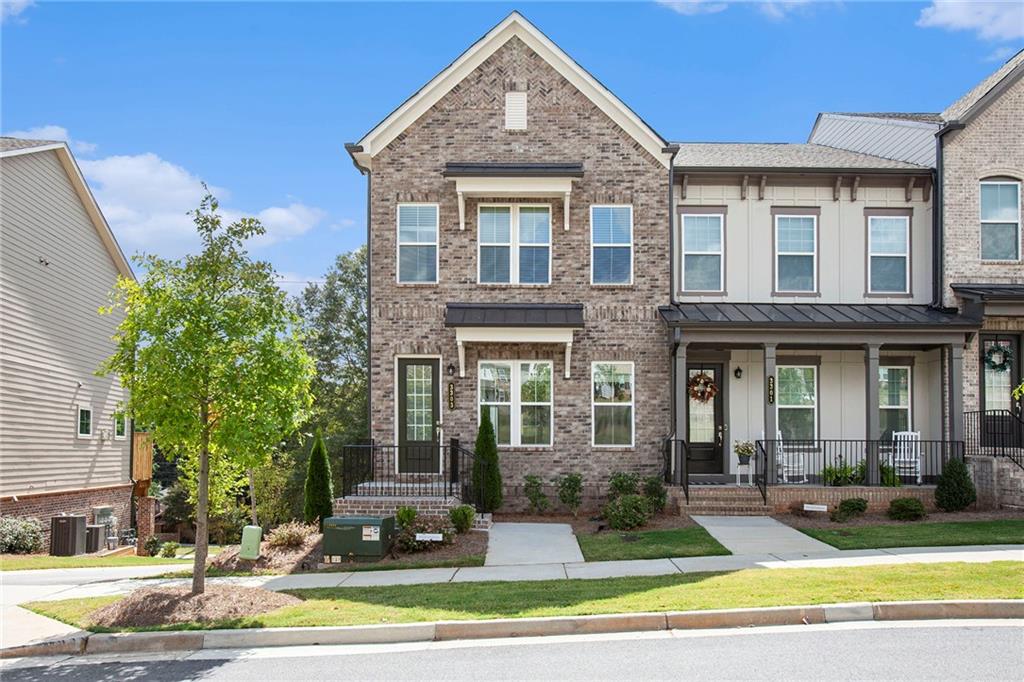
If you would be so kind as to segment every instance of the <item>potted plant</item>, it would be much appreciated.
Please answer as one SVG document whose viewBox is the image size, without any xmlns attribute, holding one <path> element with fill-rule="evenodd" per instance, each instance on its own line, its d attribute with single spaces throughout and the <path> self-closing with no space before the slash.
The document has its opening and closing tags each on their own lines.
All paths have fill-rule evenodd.
<svg viewBox="0 0 1024 682">
<path fill-rule="evenodd" d="M 735 441 L 733 446 L 735 454 L 737 455 L 739 465 L 744 466 L 749 465 L 750 459 L 753 455 L 755 451 L 755 447 L 752 441 Z"/>
</svg>

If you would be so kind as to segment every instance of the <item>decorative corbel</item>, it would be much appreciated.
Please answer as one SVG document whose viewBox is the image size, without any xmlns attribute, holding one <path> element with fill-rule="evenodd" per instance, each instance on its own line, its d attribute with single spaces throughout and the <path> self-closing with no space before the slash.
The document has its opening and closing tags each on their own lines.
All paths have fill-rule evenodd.
<svg viewBox="0 0 1024 682">
<path fill-rule="evenodd" d="M 857 194 L 860 182 L 860 176 L 855 176 L 854 179 L 853 184 L 851 188 L 851 200 L 855 202 L 857 199 Z"/>
<path fill-rule="evenodd" d="M 761 178 L 759 188 L 759 200 L 764 200 L 767 181 L 767 175 L 762 175 Z"/>
<path fill-rule="evenodd" d="M 572 342 L 565 343 L 565 360 L 564 379 L 570 379 L 571 356 L 572 346 Z"/>
<path fill-rule="evenodd" d="M 915 182 L 915 178 L 913 176 L 908 179 L 905 192 L 905 200 L 908 204 L 912 199 L 913 190 Z"/>
<path fill-rule="evenodd" d="M 922 191 L 922 200 L 926 202 L 930 200 L 932 188 L 931 178 L 925 178 L 923 182 Z"/>
<path fill-rule="evenodd" d="M 463 192 L 457 192 L 458 201 L 459 223 L 460 230 L 465 230 L 465 201 Z"/>
<path fill-rule="evenodd" d="M 842 181 L 842 176 L 837 176 L 834 183 L 833 200 L 838 202 L 840 198 L 841 187 Z"/>
<path fill-rule="evenodd" d="M 748 188 L 749 180 L 749 175 L 744 175 L 742 179 L 741 190 L 741 199 L 745 200 L 747 197 Z"/>
<path fill-rule="evenodd" d="M 568 231 L 570 226 L 570 192 L 565 192 L 564 195 L 563 214 L 564 212 L 564 231 Z"/>
<path fill-rule="evenodd" d="M 682 201 L 687 199 L 688 179 L 688 174 L 683 174 L 682 179 L 682 184 L 680 197 Z"/>
<path fill-rule="evenodd" d="M 459 363 L 459 374 L 460 378 L 465 378 L 465 350 L 464 345 L 462 341 L 457 341 L 457 347 Z"/>
</svg>

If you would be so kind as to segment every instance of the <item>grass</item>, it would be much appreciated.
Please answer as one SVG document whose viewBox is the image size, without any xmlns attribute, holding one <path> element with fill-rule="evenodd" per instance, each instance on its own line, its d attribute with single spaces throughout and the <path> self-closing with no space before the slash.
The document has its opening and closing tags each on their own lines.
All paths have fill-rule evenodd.
<svg viewBox="0 0 1024 682">
<path fill-rule="evenodd" d="M 322 569 L 316 572 L 332 571 L 339 572 L 384 571 L 406 569 L 465 567 L 484 566 L 485 554 L 475 554 L 441 560 L 419 560 L 400 563 L 363 563 L 339 564 L 326 569 Z M 208 566 L 206 574 L 209 577 L 250 576 L 255 575 L 250 571 L 227 571 Z M 193 575 L 191 570 L 183 570 L 164 573 L 151 577 L 155 579 L 182 578 L 189 578 Z M 259 573 L 259 575 L 279 575 L 274 573 Z"/>
<path fill-rule="evenodd" d="M 630 532 L 606 532 L 576 535 L 585 560 L 591 561 L 672 558 L 731 554 L 728 550 L 715 540 L 703 527 L 694 526 L 684 528 Z"/>
<path fill-rule="evenodd" d="M 1024 520 L 1017 519 L 1007 520 L 922 523 L 909 523 L 897 525 L 870 525 L 831 529 L 805 528 L 798 529 L 808 535 L 840 549 L 864 549 L 894 547 L 939 546 L 1000 544 L 1024 544 Z"/>
<path fill-rule="evenodd" d="M 464 620 L 754 607 L 841 602 L 954 599 L 1024 598 L 1024 563 L 1007 561 L 984 564 L 942 563 L 811 569 L 753 569 L 724 573 L 710 573 L 604 579 L 521 582 L 451 583 L 377 587 L 292 590 L 304 602 L 258 616 L 205 624 L 193 623 L 144 629 L 177 629 L 322 626 L 419 622 L 452 619 Z M 36 602 L 25 605 L 35 612 L 87 629 L 91 612 L 115 601 L 118 597 L 96 597 L 52 602 Z"/>
<path fill-rule="evenodd" d="M 91 568 L 149 566 L 165 564 L 180 564 L 193 560 L 194 547 L 189 545 L 180 547 L 175 558 L 143 557 L 132 555 L 102 557 L 91 555 L 61 556 L 0 554 L 0 571 L 12 571 L 46 569 Z M 223 545 L 209 545 L 209 556 L 214 556 L 224 549 Z M 191 576 L 190 570 L 186 575 Z"/>
</svg>

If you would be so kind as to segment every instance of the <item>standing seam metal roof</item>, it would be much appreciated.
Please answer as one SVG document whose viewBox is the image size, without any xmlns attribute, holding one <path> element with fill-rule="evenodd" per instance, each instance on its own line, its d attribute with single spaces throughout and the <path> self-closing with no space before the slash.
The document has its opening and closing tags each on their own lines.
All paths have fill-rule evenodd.
<svg viewBox="0 0 1024 682">
<path fill-rule="evenodd" d="M 944 327 L 948 326 L 979 327 L 979 321 L 954 313 L 946 312 L 924 305 L 885 304 L 804 304 L 746 303 L 678 303 L 659 307 L 660 314 L 670 326 L 713 327 L 742 327 L 837 328 Z"/>
</svg>

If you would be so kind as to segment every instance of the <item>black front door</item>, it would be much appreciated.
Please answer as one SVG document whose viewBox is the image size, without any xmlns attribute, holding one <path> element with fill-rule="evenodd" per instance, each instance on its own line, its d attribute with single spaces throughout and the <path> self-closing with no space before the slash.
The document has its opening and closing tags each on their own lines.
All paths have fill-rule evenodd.
<svg viewBox="0 0 1024 682">
<path fill-rule="evenodd" d="M 440 473 L 440 451 L 438 439 L 440 420 L 439 360 L 426 358 L 400 358 L 398 364 L 398 473 Z"/>
<path fill-rule="evenodd" d="M 687 367 L 687 389 L 688 403 L 687 418 L 688 470 L 689 474 L 723 474 L 724 428 L 723 397 L 722 393 L 723 375 L 723 363 L 689 363 Z M 699 396 L 694 396 L 689 387 L 710 382 L 718 389 L 714 396 L 709 399 Z"/>
<path fill-rule="evenodd" d="M 1021 336 L 1013 334 L 1003 335 L 981 335 L 979 348 L 980 406 L 983 413 L 981 441 L 982 447 L 1024 447 L 1024 429 L 1021 425 L 1022 402 L 1013 398 L 1012 389 L 1021 383 L 1022 365 L 1020 355 L 1022 349 Z"/>
</svg>

